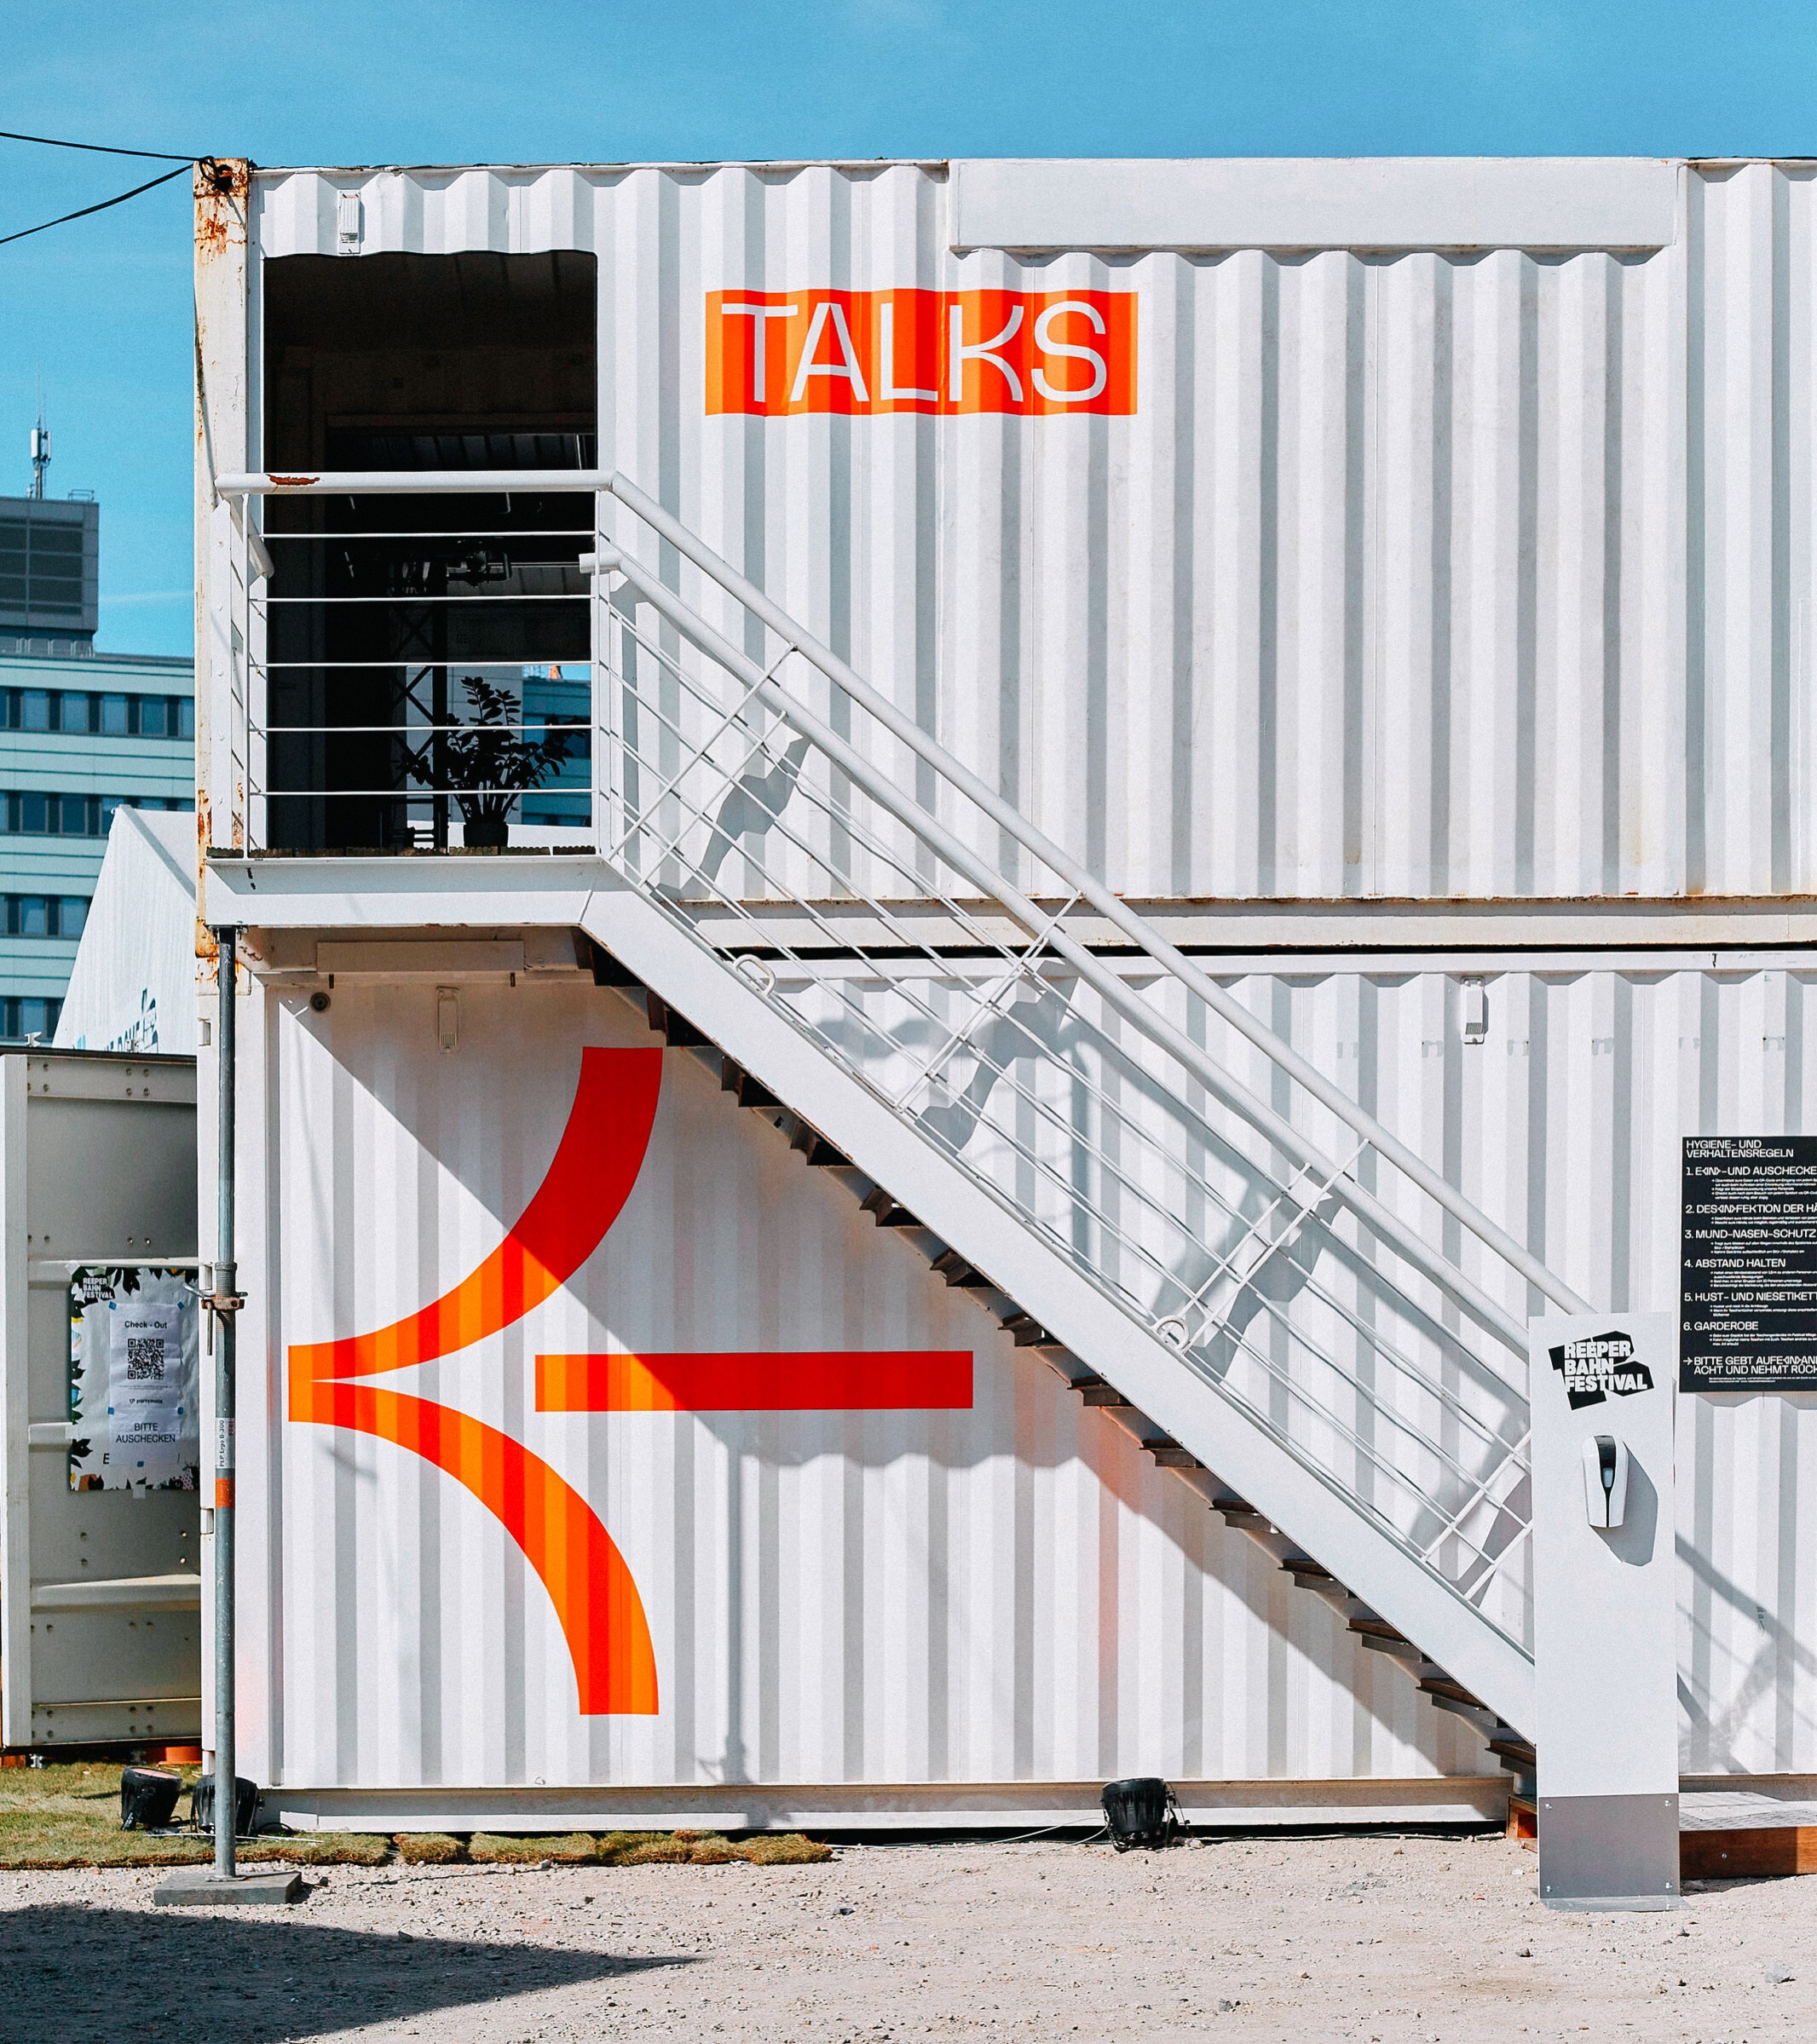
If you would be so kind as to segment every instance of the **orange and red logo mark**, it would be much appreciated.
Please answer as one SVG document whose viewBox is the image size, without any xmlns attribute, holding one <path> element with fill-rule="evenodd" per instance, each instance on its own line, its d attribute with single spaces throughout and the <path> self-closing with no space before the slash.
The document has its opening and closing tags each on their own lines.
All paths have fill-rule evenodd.
<svg viewBox="0 0 1817 2044">
<path fill-rule="evenodd" d="M 429 1306 L 373 1333 L 289 1349 L 289 1418 L 371 1435 L 420 1454 L 464 1485 L 500 1520 L 545 1586 L 570 1650 L 582 1715 L 655 1713 L 659 1707 L 656 1664 L 643 1599 L 617 1546 L 585 1499 L 520 1441 L 448 1406 L 360 1381 L 450 1355 L 502 1331 L 550 1298 L 592 1254 L 622 1210 L 639 1173 L 652 1133 L 661 1078 L 661 1051 L 586 1049 L 569 1119 L 543 1182 L 505 1240 L 469 1276 Z M 535 1357 L 537 1411 L 642 1413 L 723 1410 L 969 1409 L 972 1402 L 972 1353 L 955 1350 L 545 1355 Z"/>
<path fill-rule="evenodd" d="M 825 412 L 859 416 L 891 412 L 1131 415 L 1136 411 L 1137 293 L 1088 290 L 1022 292 L 998 290 L 943 291 L 915 288 L 861 291 L 819 288 L 796 291 L 715 291 L 706 297 L 706 411 L 769 417 Z"/>
</svg>

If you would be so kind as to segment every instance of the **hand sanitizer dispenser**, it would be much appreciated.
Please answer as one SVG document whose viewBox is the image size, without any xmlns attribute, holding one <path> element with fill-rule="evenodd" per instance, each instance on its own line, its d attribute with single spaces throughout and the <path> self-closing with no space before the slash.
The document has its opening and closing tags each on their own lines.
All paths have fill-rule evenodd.
<svg viewBox="0 0 1817 2044">
<path fill-rule="evenodd" d="M 1586 1507 L 1590 1525 L 1599 1530 L 1619 1529 L 1624 1523 L 1630 1465 L 1629 1451 L 1624 1442 L 1604 1434 L 1586 1438 L 1582 1447 Z"/>
</svg>

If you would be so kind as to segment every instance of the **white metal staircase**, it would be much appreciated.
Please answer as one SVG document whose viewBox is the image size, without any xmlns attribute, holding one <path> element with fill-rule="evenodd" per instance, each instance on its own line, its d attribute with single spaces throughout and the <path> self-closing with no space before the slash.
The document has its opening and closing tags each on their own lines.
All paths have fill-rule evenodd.
<svg viewBox="0 0 1817 2044">
<path fill-rule="evenodd" d="M 1107 1407 L 1372 1643 L 1397 1654 L 1434 1702 L 1462 1711 L 1524 1776 L 1532 1722 L 1525 1317 L 1539 1302 L 1588 1311 L 1568 1286 L 903 713 L 622 476 L 509 473 L 220 479 L 231 503 L 271 491 L 397 494 L 593 489 L 599 534 L 593 561 L 594 838 L 601 859 L 584 929 L 655 1001 L 652 1018 L 724 1056 L 730 1089 L 861 1178 L 880 1224 L 914 1229 L 943 1276 L 989 1293 L 1017 1338 L 1041 1348 L 1088 1402 Z M 247 680 L 239 758 L 256 768 L 262 742 Z M 257 599 L 248 596 L 245 641 L 257 647 Z"/>
</svg>

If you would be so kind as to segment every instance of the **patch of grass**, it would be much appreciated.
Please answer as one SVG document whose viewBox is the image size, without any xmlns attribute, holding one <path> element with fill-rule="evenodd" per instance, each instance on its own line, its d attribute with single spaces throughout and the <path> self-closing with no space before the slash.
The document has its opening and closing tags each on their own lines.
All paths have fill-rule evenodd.
<svg viewBox="0 0 1817 2044">
<path fill-rule="evenodd" d="M 656 1833 L 614 1833 L 598 1840 L 598 1856 L 602 1863 L 613 1865 L 680 1864 L 710 1865 L 740 1861 L 758 1865 L 816 1863 L 833 1858 L 831 1849 L 799 1834 L 763 1834 L 735 1842 L 716 1834 L 682 1831 L 669 1834 Z"/>
<path fill-rule="evenodd" d="M 168 1866 L 206 1862 L 213 1857 L 212 1840 L 201 1835 L 159 1835 L 119 1828 L 119 1763 L 89 1763 L 0 1770 L 0 1868 L 47 1869 L 102 1866 Z M 315 1833 L 291 1835 L 267 1834 L 239 1846 L 237 1857 L 246 1863 L 376 1864 L 389 1857 L 389 1841 L 385 1837 L 352 1834 Z M 201 1771 L 194 1766 L 175 1766 L 164 1771 L 177 1774 L 185 1784 L 176 1810 L 187 1815 L 189 1790 Z"/>
<path fill-rule="evenodd" d="M 636 1848 L 666 1840 L 669 1834 L 649 1832 L 614 1831 L 597 1836 L 596 1842 L 597 1858 L 605 1865 L 624 1864 L 625 1855 Z"/>
<path fill-rule="evenodd" d="M 739 1842 L 731 1849 L 739 1857 L 758 1865 L 776 1865 L 822 1863 L 834 1859 L 833 1848 L 799 1834 L 764 1834 Z"/>
<path fill-rule="evenodd" d="M 78 1763 L 43 1767 L 0 1769 L 0 1867 L 49 1868 L 104 1865 L 173 1865 L 208 1859 L 212 1851 L 208 1841 L 124 1831 L 119 1828 L 119 1766 Z M 182 1776 L 187 1788 L 199 1770 L 178 1767 L 168 1771 Z"/>
<path fill-rule="evenodd" d="M 212 1857 L 212 1840 L 202 1836 L 158 1835 L 119 1829 L 119 1765 L 92 1763 L 0 1770 L 0 1868 L 59 1868 L 97 1866 L 165 1866 L 204 1862 Z M 539 1835 L 476 1834 L 468 1844 L 450 1834 L 402 1834 L 395 1842 L 399 1857 L 407 1864 L 448 1864 L 468 1859 L 480 1864 L 722 1865 L 739 1861 L 759 1866 L 815 1863 L 832 1858 L 832 1850 L 800 1834 L 764 1834 L 734 1841 L 715 1834 L 684 1830 Z M 239 1848 L 239 1857 L 250 1863 L 377 1865 L 389 1859 L 394 1841 L 378 1834 L 308 1832 L 265 1834 Z M 170 1768 L 185 1783 L 178 1810 L 187 1811 L 188 1790 L 200 1771 L 193 1765 Z"/>
<path fill-rule="evenodd" d="M 390 1840 L 383 1834 L 305 1832 L 261 1835 L 257 1841 L 239 1845 L 236 1859 L 247 1863 L 280 1862 L 298 1865 L 349 1864 L 371 1866 L 384 1863 L 389 1857 Z"/>
<path fill-rule="evenodd" d="M 534 1864 L 546 1861 L 559 1864 L 593 1863 L 598 1857 L 594 1839 L 588 1834 L 576 1833 L 552 1835 L 518 1834 L 495 1834 L 476 1833 L 470 1842 L 469 1857 L 476 1864 Z"/>
<path fill-rule="evenodd" d="M 466 1847 L 461 1840 L 450 1834 L 399 1834 L 395 1840 L 401 1860 L 407 1864 L 441 1865 L 459 1863 L 466 1857 Z"/>
</svg>

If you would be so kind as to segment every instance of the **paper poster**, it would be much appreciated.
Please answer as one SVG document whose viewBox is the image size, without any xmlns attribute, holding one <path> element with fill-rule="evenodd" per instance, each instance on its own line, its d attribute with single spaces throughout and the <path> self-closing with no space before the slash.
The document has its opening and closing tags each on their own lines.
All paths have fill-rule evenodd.
<svg viewBox="0 0 1817 2044">
<path fill-rule="evenodd" d="M 195 1488 L 199 1455 L 196 1307 L 182 1277 L 176 1272 L 131 1268 L 115 1271 L 81 1273 L 72 1291 L 70 1483 L 74 1488 Z"/>
<path fill-rule="evenodd" d="M 184 1390 L 179 1305 L 172 1304 L 141 1304 L 130 1300 L 114 1302 L 111 1314 L 108 1412 L 115 1456 L 148 1457 L 161 1465 L 170 1460 L 181 1440 L 184 1414 Z"/>
</svg>

